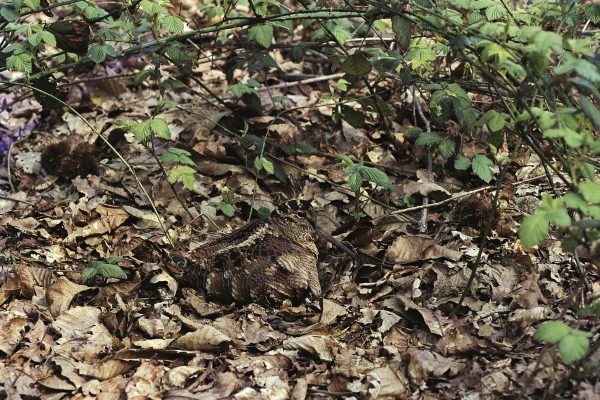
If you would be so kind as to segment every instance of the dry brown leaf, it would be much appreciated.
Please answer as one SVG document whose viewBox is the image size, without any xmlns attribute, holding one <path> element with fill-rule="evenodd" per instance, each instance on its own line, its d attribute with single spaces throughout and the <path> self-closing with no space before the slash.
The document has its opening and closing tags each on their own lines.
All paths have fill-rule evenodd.
<svg viewBox="0 0 600 400">
<path fill-rule="evenodd" d="M 407 396 L 409 387 L 408 379 L 402 374 L 403 368 L 392 368 L 389 364 L 384 367 L 376 368 L 367 374 L 369 385 L 372 386 L 369 390 L 370 396 L 372 398 L 403 398 Z"/>
<path fill-rule="evenodd" d="M 23 332 L 29 323 L 28 320 L 27 315 L 19 311 L 0 311 L 0 351 L 6 356 L 11 356 L 21 341 Z"/>
<path fill-rule="evenodd" d="M 305 400 L 307 395 L 308 387 L 307 381 L 306 379 L 302 377 L 302 378 L 298 379 L 296 383 L 290 396 L 291 400 Z"/>
<path fill-rule="evenodd" d="M 397 295 L 395 298 L 386 300 L 383 306 L 394 309 L 403 315 L 408 312 L 416 311 L 416 315 L 421 317 L 424 323 L 429 329 L 431 333 L 441 336 L 453 325 L 449 319 L 441 314 L 441 312 L 432 310 L 426 307 L 420 306 L 404 295 Z"/>
<path fill-rule="evenodd" d="M 60 375 L 65 378 L 77 388 L 79 388 L 85 384 L 85 379 L 79 373 L 78 368 L 86 365 L 74 361 L 66 357 L 60 356 L 56 356 L 58 357 L 53 357 L 52 361 L 58 368 Z"/>
<path fill-rule="evenodd" d="M 328 325 L 334 322 L 338 317 L 343 316 L 347 314 L 346 308 L 329 299 L 323 298 L 322 303 L 322 311 L 321 316 L 319 322 L 324 325 Z"/>
<path fill-rule="evenodd" d="M 542 293 L 538 284 L 539 277 L 539 273 L 531 273 L 527 275 L 526 281 L 520 283 L 520 288 L 514 291 L 513 298 L 513 303 L 510 305 L 514 307 L 515 303 L 522 308 L 526 309 L 530 309 L 538 306 L 540 302 L 543 304 L 548 304 L 547 300 Z"/>
<path fill-rule="evenodd" d="M 387 250 L 385 258 L 386 262 L 392 262 L 396 264 L 405 264 L 428 259 L 446 258 L 456 262 L 463 256 L 460 252 L 446 248 L 442 246 L 435 244 L 434 240 L 416 236 L 397 237 Z"/>
<path fill-rule="evenodd" d="M 232 342 L 231 338 L 217 329 L 208 325 L 206 325 L 193 332 L 186 333 L 175 340 L 171 343 L 170 348 L 185 350 L 202 351 L 210 351 L 224 349 Z"/>
<path fill-rule="evenodd" d="M 137 364 L 134 362 L 129 362 L 121 360 L 109 359 L 98 363 L 90 364 L 79 364 L 79 372 L 83 375 L 95 378 L 101 380 L 107 380 L 124 374 Z"/>
<path fill-rule="evenodd" d="M 38 383 L 44 387 L 52 390 L 63 391 L 73 391 L 77 388 L 65 379 L 59 377 L 53 374 L 45 378 L 38 380 Z"/>
<path fill-rule="evenodd" d="M 454 360 L 450 358 L 444 357 L 439 354 L 426 350 L 411 349 L 409 352 L 410 356 L 410 362 L 408 368 L 408 372 L 411 382 L 416 385 L 420 385 L 427 381 L 430 375 L 440 378 L 446 374 L 450 377 L 455 376 L 466 367 L 466 363 Z"/>
<path fill-rule="evenodd" d="M 307 353 L 324 361 L 333 361 L 338 349 L 339 345 L 337 342 L 330 338 L 324 336 L 308 335 L 286 339 L 283 343 L 283 348 L 287 350 L 298 350 Z"/>
<path fill-rule="evenodd" d="M 51 325 L 54 330 L 58 332 L 61 336 L 57 341 L 56 351 L 59 351 L 72 354 L 73 358 L 79 361 L 92 362 L 96 360 L 99 354 L 111 350 L 113 345 L 113 338 L 106 328 L 99 320 L 100 310 L 94 307 L 75 307 L 60 314 Z"/>
<path fill-rule="evenodd" d="M 401 320 L 401 317 L 394 313 L 386 310 L 379 310 L 378 315 L 381 320 L 381 324 L 377 330 L 378 332 L 385 333 L 390 330 L 393 326 Z"/>
<path fill-rule="evenodd" d="M 170 369 L 164 376 L 163 381 L 165 385 L 169 388 L 182 388 L 191 376 L 203 370 L 203 368 L 196 366 L 181 366 Z"/>
<path fill-rule="evenodd" d="M 0 288 L 0 305 L 2 305 L 14 295 L 17 295 L 20 291 L 18 279 L 15 275 L 11 275 L 6 281 Z"/>
<path fill-rule="evenodd" d="M 65 277 L 59 277 L 56 281 L 49 286 L 46 292 L 46 299 L 48 303 L 50 313 L 55 317 L 68 310 L 74 297 L 81 292 L 91 289 L 84 285 L 80 285 L 72 282 Z"/>
<path fill-rule="evenodd" d="M 100 204 L 96 207 L 95 211 L 99 213 L 100 217 L 91 221 L 84 226 L 80 227 L 76 227 L 70 231 L 68 236 L 64 239 L 68 243 L 72 242 L 79 237 L 86 237 L 94 235 L 98 235 L 111 232 L 124 223 L 130 215 L 122 208 L 120 207 L 109 206 Z"/>
<path fill-rule="evenodd" d="M 37 233 L 36 230 L 40 224 L 39 225 L 39 221 L 32 217 L 23 218 L 19 219 L 16 219 L 11 216 L 6 216 L 0 220 L 0 226 L 10 226 L 24 233 L 34 235 Z"/>
<path fill-rule="evenodd" d="M 95 288 L 99 292 L 91 299 L 90 304 L 101 306 L 108 304 L 112 304 L 116 303 L 118 298 L 122 299 L 126 299 L 136 294 L 136 293 L 140 286 L 141 282 L 139 281 L 134 281 L 132 282 L 126 281 L 124 282 L 119 282 L 100 287 Z"/>
<path fill-rule="evenodd" d="M 509 351 L 512 348 L 506 344 L 493 342 L 487 339 L 479 339 L 472 336 L 457 329 L 452 329 L 445 334 L 436 344 L 436 350 L 444 355 L 465 354 L 474 353 L 483 351 L 489 354 L 490 353 Z"/>
<path fill-rule="evenodd" d="M 25 298 L 31 299 L 35 293 L 34 284 L 35 286 L 35 281 L 33 277 L 31 272 L 27 266 L 20 264 L 15 267 L 15 273 L 17 278 L 20 291 L 20 295 Z"/>
<path fill-rule="evenodd" d="M 143 361 L 129 381 L 125 390 L 128 398 L 135 398 L 139 397 L 148 398 L 160 398 L 161 388 L 160 386 L 161 380 L 164 374 L 164 369 L 155 363 L 150 361 Z"/>
</svg>

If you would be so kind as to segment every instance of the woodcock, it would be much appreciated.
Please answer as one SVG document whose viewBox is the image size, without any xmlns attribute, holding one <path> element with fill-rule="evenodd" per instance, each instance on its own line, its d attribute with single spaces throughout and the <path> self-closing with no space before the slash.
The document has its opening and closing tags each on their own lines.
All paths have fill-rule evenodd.
<svg viewBox="0 0 600 400">
<path fill-rule="evenodd" d="M 354 253 L 329 235 L 317 230 L 306 212 L 306 202 L 287 202 L 275 211 L 270 218 L 253 222 L 223 237 L 202 246 L 196 250 L 186 260 L 185 265 L 174 271 L 178 280 L 182 285 L 195 288 L 205 293 L 208 299 L 222 303 L 235 302 L 241 304 L 252 302 L 267 303 L 280 302 L 288 298 L 294 302 L 302 301 L 308 296 L 320 296 L 321 290 L 317 268 L 318 252 L 315 242 L 317 232 L 354 258 Z"/>
</svg>

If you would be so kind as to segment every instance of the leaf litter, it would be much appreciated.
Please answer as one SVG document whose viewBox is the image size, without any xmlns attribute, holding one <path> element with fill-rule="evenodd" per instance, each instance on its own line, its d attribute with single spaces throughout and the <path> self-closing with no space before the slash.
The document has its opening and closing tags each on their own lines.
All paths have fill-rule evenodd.
<svg viewBox="0 0 600 400">
<path fill-rule="evenodd" d="M 176 147 L 187 149 L 198 169 L 197 180 L 191 192 L 175 184 L 190 214 L 175 197 L 154 158 L 128 134 L 120 134 L 112 116 L 136 118 L 151 114 L 158 94 L 148 87 L 135 93 L 123 77 L 98 89 L 99 82 L 81 86 L 92 93 L 92 110 L 84 117 L 120 138 L 114 145 L 133 166 L 159 208 L 160 220 L 153 214 L 130 173 L 111 155 L 99 150 L 98 173 L 62 182 L 40 170 L 39 157 L 47 144 L 66 139 L 91 145 L 97 139 L 81 120 L 68 112 L 56 123 L 41 121 L 36 129 L 49 134 L 24 137 L 14 147 L 14 171 L 1 170 L 1 179 L 15 186 L 10 200 L 0 199 L 0 383 L 7 398 L 116 398 L 123 397 L 221 399 L 347 398 L 351 399 L 540 397 L 570 377 L 554 349 L 533 340 L 536 325 L 548 319 L 575 319 L 560 312 L 581 302 L 577 272 L 551 237 L 538 252 L 521 248 L 516 239 L 517 224 L 536 202 L 539 187 L 521 184 L 518 189 L 532 198 L 518 195 L 512 185 L 503 194 L 497 220 L 461 310 L 456 307 L 469 281 L 478 250 L 481 220 L 490 210 L 492 192 L 482 192 L 429 210 L 427 233 L 419 233 L 414 223 L 390 212 L 404 195 L 427 195 L 440 201 L 469 191 L 471 183 L 446 174 L 433 182 L 414 159 L 402 161 L 389 149 L 412 124 L 396 124 L 392 138 L 370 126 L 358 127 L 332 121 L 332 107 L 304 108 L 283 117 L 252 117 L 245 138 L 230 134 L 242 122 L 238 115 L 208 106 L 188 107 L 189 93 L 170 93 L 172 101 L 187 106 L 165 114 Z M 164 224 L 172 238 L 184 252 L 245 223 L 250 211 L 270 210 L 290 197 L 312 201 L 323 227 L 352 244 L 361 257 L 355 264 L 325 243 L 318 243 L 320 278 L 325 296 L 299 304 L 226 306 L 211 303 L 192 290 L 180 288 L 167 269 L 169 248 L 159 224 Z M 364 193 L 372 197 L 360 222 L 352 224 L 353 197 L 335 154 L 367 158 L 386 171 L 396 191 L 389 194 L 374 188 Z M 124 257 L 127 279 L 80 283 L 80 274 L 89 262 L 110 256 Z M 252 164 L 257 150 L 254 134 L 268 133 L 279 175 L 258 173 Z M 282 92 L 296 105 L 318 105 L 328 84 L 312 85 L 309 95 L 296 87 Z M 25 128 L 31 119 L 39 119 L 41 109 L 25 99 L 20 117 L 11 120 L 11 126 Z M 230 220 L 219 211 L 218 204 L 229 189 L 241 198 Z M 537 168 L 532 158 L 514 173 L 522 181 Z M 584 381 L 577 389 L 582 397 L 598 389 Z M 157 142 L 157 152 L 163 152 L 166 144 Z M 407 215 L 418 220 L 418 210 Z"/>
</svg>

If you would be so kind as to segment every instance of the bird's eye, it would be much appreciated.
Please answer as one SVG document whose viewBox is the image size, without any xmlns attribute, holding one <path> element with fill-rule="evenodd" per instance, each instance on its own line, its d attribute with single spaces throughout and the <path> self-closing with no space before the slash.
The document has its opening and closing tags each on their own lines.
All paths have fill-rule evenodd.
<svg viewBox="0 0 600 400">
<path fill-rule="evenodd" d="M 296 213 L 298 214 L 297 215 L 301 218 L 306 218 L 307 216 L 305 211 L 300 211 Z"/>
</svg>

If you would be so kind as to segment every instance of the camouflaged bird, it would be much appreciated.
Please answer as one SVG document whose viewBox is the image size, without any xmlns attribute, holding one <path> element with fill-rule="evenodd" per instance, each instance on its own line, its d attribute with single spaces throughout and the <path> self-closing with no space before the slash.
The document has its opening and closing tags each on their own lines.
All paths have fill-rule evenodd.
<svg viewBox="0 0 600 400">
<path fill-rule="evenodd" d="M 270 218 L 253 222 L 223 237 L 208 243 L 195 250 L 181 269 L 175 275 L 182 285 L 195 288 L 205 293 L 208 299 L 222 303 L 236 302 L 240 304 L 255 302 L 268 304 L 274 302 L 279 303 L 286 299 L 296 302 L 301 301 L 308 296 L 320 297 L 321 291 L 317 267 L 318 252 L 315 242 L 317 232 L 306 211 L 306 203 L 291 202 L 279 207 Z M 332 240 L 346 252 L 353 255 L 347 248 L 327 234 L 323 234 L 327 240 Z"/>
</svg>

